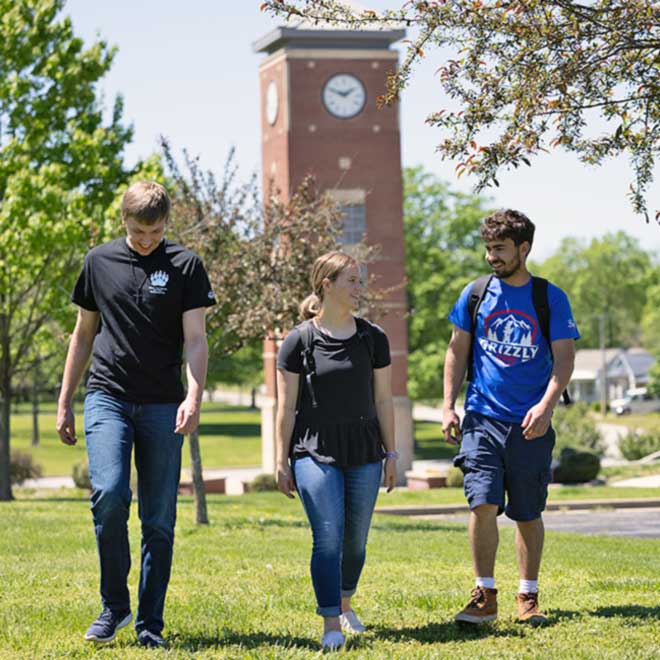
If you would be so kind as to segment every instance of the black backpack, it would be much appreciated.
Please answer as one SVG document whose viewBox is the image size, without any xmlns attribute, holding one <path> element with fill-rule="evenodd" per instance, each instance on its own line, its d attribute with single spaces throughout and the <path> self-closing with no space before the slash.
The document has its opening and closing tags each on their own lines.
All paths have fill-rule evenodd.
<svg viewBox="0 0 660 660">
<path fill-rule="evenodd" d="M 473 359 L 476 323 L 478 311 L 490 283 L 494 275 L 485 275 L 476 279 L 472 285 L 468 302 L 468 309 L 471 321 L 472 336 L 467 366 L 467 377 L 468 381 L 473 381 Z M 550 309 L 548 301 L 548 281 L 543 278 L 532 276 L 532 300 L 542 334 L 545 338 L 550 348 L 550 354 L 552 359 L 550 332 Z M 562 396 L 565 405 L 571 405 L 571 399 L 568 391 L 564 390 Z"/>
<path fill-rule="evenodd" d="M 314 348 L 314 336 L 312 326 L 314 320 L 310 319 L 301 323 L 297 326 L 301 337 L 303 348 L 301 352 L 303 368 L 306 383 L 310 396 L 313 408 L 318 408 L 318 403 L 315 393 L 313 381 L 316 374 L 316 370 L 313 352 Z M 360 317 L 355 317 L 358 339 L 366 344 L 369 355 L 372 369 L 375 363 L 375 352 L 373 336 L 369 328 L 369 323 Z M 299 386 L 296 411 L 300 409 L 303 388 Z"/>
</svg>

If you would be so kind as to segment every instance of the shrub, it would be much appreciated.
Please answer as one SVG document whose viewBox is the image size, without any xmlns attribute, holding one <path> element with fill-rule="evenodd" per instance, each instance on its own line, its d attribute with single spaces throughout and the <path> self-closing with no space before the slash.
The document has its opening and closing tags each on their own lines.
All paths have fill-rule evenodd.
<svg viewBox="0 0 660 660">
<path fill-rule="evenodd" d="M 10 478 L 11 484 L 21 485 L 26 480 L 40 477 L 42 474 L 42 470 L 41 466 L 33 462 L 31 453 L 16 451 L 11 453 L 10 460 Z"/>
<path fill-rule="evenodd" d="M 589 407 L 582 403 L 576 403 L 567 407 L 557 407 L 553 417 L 553 424 L 556 434 L 556 443 L 553 456 L 559 458 L 563 449 L 570 448 L 583 452 L 587 452 L 602 456 L 604 449 L 602 436 L 589 412 Z"/>
<path fill-rule="evenodd" d="M 660 450 L 660 430 L 654 430 L 652 431 L 631 433 L 621 439 L 619 445 L 620 450 L 623 456 L 629 460 L 638 460 L 648 455 Z"/>
<path fill-rule="evenodd" d="M 277 482 L 273 474 L 261 474 L 256 476 L 254 480 L 250 484 L 249 488 L 250 492 L 263 492 L 276 491 L 278 488 Z"/>
<path fill-rule="evenodd" d="M 446 477 L 446 487 L 463 487 L 464 477 L 463 472 L 457 467 L 449 467 Z"/>
<path fill-rule="evenodd" d="M 588 482 L 596 478 L 600 470 L 600 460 L 599 456 L 593 453 L 584 451 L 576 451 L 570 448 L 564 448 L 561 453 L 559 466 L 554 471 L 554 481 L 561 483 L 571 484 Z"/>
<path fill-rule="evenodd" d="M 78 488 L 83 489 L 91 490 L 91 484 L 89 476 L 89 467 L 87 461 L 81 461 L 73 466 L 72 476 L 74 483 Z"/>
</svg>

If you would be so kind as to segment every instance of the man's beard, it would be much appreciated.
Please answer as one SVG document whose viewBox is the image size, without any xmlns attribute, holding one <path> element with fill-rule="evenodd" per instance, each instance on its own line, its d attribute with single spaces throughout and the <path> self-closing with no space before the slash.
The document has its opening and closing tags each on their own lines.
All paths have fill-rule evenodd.
<svg viewBox="0 0 660 660">
<path fill-rule="evenodd" d="M 512 263 L 508 265 L 503 268 L 498 272 L 491 266 L 494 275 L 501 279 L 505 279 L 510 277 L 520 270 L 521 266 L 521 259 L 517 256 Z"/>
</svg>

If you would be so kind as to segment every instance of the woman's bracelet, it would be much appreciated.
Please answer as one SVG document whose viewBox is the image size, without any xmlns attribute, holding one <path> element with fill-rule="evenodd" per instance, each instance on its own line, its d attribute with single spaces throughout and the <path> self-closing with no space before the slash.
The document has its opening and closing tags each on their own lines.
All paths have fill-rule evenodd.
<svg viewBox="0 0 660 660">
<path fill-rule="evenodd" d="M 386 459 L 395 460 L 399 458 L 399 453 L 396 451 L 386 451 L 385 453 L 385 457 Z"/>
</svg>

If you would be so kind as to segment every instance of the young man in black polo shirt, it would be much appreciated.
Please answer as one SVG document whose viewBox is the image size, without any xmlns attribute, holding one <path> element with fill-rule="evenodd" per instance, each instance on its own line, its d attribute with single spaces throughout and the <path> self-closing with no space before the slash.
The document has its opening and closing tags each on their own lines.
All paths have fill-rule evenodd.
<svg viewBox="0 0 660 660">
<path fill-rule="evenodd" d="M 134 446 L 138 481 L 138 509 L 142 527 L 141 568 L 138 609 L 135 626 L 140 644 L 161 647 L 164 603 L 170 575 L 183 437 L 198 426 L 208 358 L 204 309 L 216 302 L 201 260 L 193 252 L 164 238 L 171 204 L 164 187 L 152 182 L 137 182 L 127 189 L 121 208 L 127 236 L 99 246 L 88 253 L 71 299 L 80 308 L 66 359 L 56 427 L 63 443 L 73 445 L 77 440 L 71 400 L 91 354 L 92 362 L 84 408 L 85 435 L 92 488 L 91 504 L 100 561 L 100 591 L 104 610 L 84 635 L 87 640 L 105 643 L 114 639 L 117 630 L 132 621 L 127 580 L 130 564 L 127 524 L 131 499 L 130 480 L 131 454 Z M 188 388 L 186 395 L 181 382 L 182 351 L 184 345 Z"/>
</svg>

